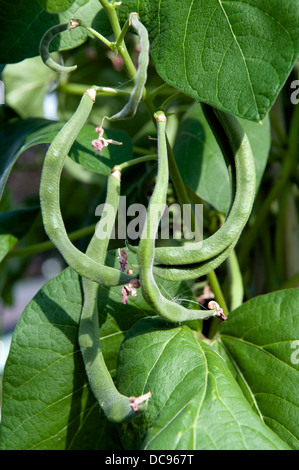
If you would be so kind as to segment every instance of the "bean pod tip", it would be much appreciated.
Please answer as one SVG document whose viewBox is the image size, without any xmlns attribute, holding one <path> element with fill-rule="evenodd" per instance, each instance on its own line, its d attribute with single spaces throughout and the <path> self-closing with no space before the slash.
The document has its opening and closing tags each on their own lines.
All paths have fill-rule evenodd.
<svg viewBox="0 0 299 470">
<path fill-rule="evenodd" d="M 73 29 L 77 26 L 79 26 L 78 20 L 71 20 L 70 22 L 56 25 L 47 30 L 40 41 L 39 50 L 41 58 L 45 65 L 46 65 L 53 70 L 57 72 L 71 72 L 77 69 L 77 65 L 71 66 L 64 66 L 60 64 L 55 62 L 51 57 L 49 51 L 49 46 L 54 37 L 63 32 L 69 30 Z"/>
<path fill-rule="evenodd" d="M 157 122 L 166 122 L 167 120 L 167 118 L 163 111 L 159 111 L 155 113 L 154 116 Z"/>
<path fill-rule="evenodd" d="M 132 20 L 135 15 L 137 16 L 137 19 L 139 19 L 139 16 L 137 12 L 132 12 L 131 14 L 130 12 L 129 19 L 129 23 L 130 27 L 132 24 Z"/>
<path fill-rule="evenodd" d="M 92 87 L 88 89 L 87 89 L 85 93 L 84 94 L 89 96 L 92 100 L 94 103 L 96 98 L 97 93 L 96 89 Z"/>
<path fill-rule="evenodd" d="M 80 20 L 78 19 L 71 19 L 69 23 L 68 30 L 71 30 L 81 25 Z"/>
<path fill-rule="evenodd" d="M 121 181 L 121 171 L 117 168 L 114 167 L 111 171 L 110 173 L 112 177 L 113 176 L 119 181 Z"/>
</svg>

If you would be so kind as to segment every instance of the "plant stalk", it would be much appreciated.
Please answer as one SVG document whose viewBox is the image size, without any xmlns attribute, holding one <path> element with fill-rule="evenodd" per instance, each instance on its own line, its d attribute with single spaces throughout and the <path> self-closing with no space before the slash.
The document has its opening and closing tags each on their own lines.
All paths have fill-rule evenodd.
<svg viewBox="0 0 299 470">
<path fill-rule="evenodd" d="M 14 258 L 18 257 L 29 256 L 42 252 L 48 251 L 55 248 L 55 245 L 50 241 L 46 241 L 44 242 L 38 243 L 22 248 L 18 248 L 12 251 L 7 254 L 6 258 Z M 85 237 L 86 236 L 91 234 L 95 231 L 96 224 L 91 225 L 70 233 L 68 236 L 71 241 L 75 241 Z"/>
<path fill-rule="evenodd" d="M 294 160 L 296 159 L 298 142 L 299 122 L 299 104 L 295 108 L 292 118 L 288 143 L 288 147 L 285 153 L 285 157 L 283 161 L 280 177 L 271 189 L 262 205 L 259 209 L 254 225 L 250 228 L 244 236 L 239 254 L 239 260 L 241 267 L 244 267 L 251 249 L 256 240 L 257 236 L 258 236 L 272 204 L 279 196 L 290 176 L 293 168 Z"/>
</svg>

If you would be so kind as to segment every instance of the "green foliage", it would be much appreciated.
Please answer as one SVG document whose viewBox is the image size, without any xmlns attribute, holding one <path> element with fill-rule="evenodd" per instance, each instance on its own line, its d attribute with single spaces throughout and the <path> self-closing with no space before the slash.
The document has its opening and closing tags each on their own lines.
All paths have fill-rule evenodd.
<svg viewBox="0 0 299 470">
<path fill-rule="evenodd" d="M 250 407 L 229 371 L 224 361 L 209 345 L 195 339 L 190 329 L 184 326 L 170 329 L 161 319 L 153 318 L 139 321 L 126 337 L 122 345 L 119 357 L 118 378 L 120 390 L 131 395 L 152 391 L 153 398 L 145 415 L 141 417 L 139 423 L 135 421 L 132 425 L 124 425 L 123 440 L 135 442 L 138 437 L 141 441 L 141 448 L 149 450 L 166 450 L 203 449 L 216 450 L 237 449 L 241 450 L 252 449 L 286 449 L 286 445 L 262 423 L 258 416 Z"/>
<path fill-rule="evenodd" d="M 18 240 L 16 237 L 10 234 L 1 234 L 0 237 L 0 261 L 2 261 L 5 257 L 16 244 Z"/>
<path fill-rule="evenodd" d="M 45 31 L 56 24 L 68 22 L 72 18 L 79 18 L 87 25 L 93 25 L 94 21 L 102 30 L 107 24 L 107 18 L 101 12 L 102 8 L 98 0 L 74 0 L 67 11 L 62 11 L 56 8 L 56 13 L 50 13 L 42 8 L 41 3 L 37 0 L 31 0 L 29 9 L 27 3 L 22 0 L 17 0 L 12 3 L 8 0 L 1 0 L 0 5 L 1 15 L 6 21 L 2 22 L 1 39 L 1 48 L 0 63 L 11 63 L 18 62 L 26 58 L 38 55 L 39 43 Z M 87 32 L 81 28 L 79 28 L 71 32 L 67 32 L 58 39 L 53 45 L 52 51 L 71 49 L 83 43 L 87 38 Z M 58 3 L 52 1 L 53 5 Z"/>
<path fill-rule="evenodd" d="M 250 391 L 249 399 L 252 407 L 257 409 L 266 423 L 292 447 L 299 448 L 299 437 L 296 422 L 298 399 L 296 391 L 298 380 L 298 365 L 293 353 L 292 344 L 295 339 L 299 328 L 298 311 L 299 293 L 298 290 L 285 290 L 258 297 L 245 303 L 233 312 L 229 321 L 220 328 L 221 340 L 231 359 L 235 365 L 240 382 L 243 382 L 243 387 Z"/>
<path fill-rule="evenodd" d="M 69 268 L 45 285 L 26 308 L 15 331 L 10 353 L 5 372 L 2 421 L 1 426 L 0 443 L 1 449 L 114 449 L 119 447 L 115 431 L 103 415 L 99 413 L 98 405 L 89 388 L 78 344 L 78 326 L 82 305 L 81 283 L 79 277 Z M 101 287 L 98 302 L 101 344 L 109 370 L 114 376 L 119 347 L 125 335 L 132 325 L 141 318 L 152 313 L 140 294 L 129 301 L 129 305 L 122 305 L 121 286 L 109 289 Z M 182 283 L 170 286 L 175 296 L 187 288 Z"/>
<path fill-rule="evenodd" d="M 15 332 L 9 360 L 6 370 L 3 403 L 4 414 L 1 426 L 1 449 L 31 449 L 114 448 L 113 432 L 106 430 L 109 425 L 101 414 L 86 381 L 83 365 L 77 341 L 77 329 L 81 308 L 81 297 L 80 282 L 77 275 L 69 268 L 57 278 L 47 284 L 28 305 Z M 37 397 L 36 390 L 40 391 Z"/>
<path fill-rule="evenodd" d="M 6 104 L 15 110 L 22 118 L 33 117 L 44 117 L 43 102 L 45 96 L 56 77 L 55 73 L 48 68 L 44 67 L 39 56 L 34 58 L 28 59 L 16 64 L 8 64 L 5 68 L 2 76 L 6 92 Z M 27 103 L 31 103 L 30 107 Z"/>
<path fill-rule="evenodd" d="M 174 0 L 160 0 L 148 1 L 125 0 L 120 8 L 126 18 L 129 11 L 137 11 L 148 28 L 151 41 L 151 52 L 158 72 L 164 80 L 193 98 L 198 99 L 239 116 L 256 121 L 262 120 L 273 104 L 277 95 L 293 67 L 299 51 L 298 29 L 299 17 L 299 9 L 297 0 L 268 2 L 261 2 L 257 0 L 247 0 L 229 2 L 214 0 L 198 1 L 188 0 L 181 2 Z"/>
<path fill-rule="evenodd" d="M 0 188 L 3 189 L 12 168 L 16 161 L 25 151 L 38 144 L 45 143 L 50 143 L 62 127 L 64 123 L 60 122 L 55 122 L 43 119 L 35 119 L 31 118 L 26 120 L 20 120 L 16 123 L 10 123 L 2 129 L 1 133 L 6 143 L 0 165 L 1 173 Z M 106 138 L 112 138 L 123 143 L 123 146 L 106 147 L 101 154 L 101 160 L 97 157 L 95 152 L 91 145 L 91 140 L 97 137 L 93 126 L 89 124 L 82 129 L 69 155 L 71 159 L 88 169 L 100 174 L 107 175 L 114 166 L 130 159 L 132 155 L 132 144 L 129 138 L 125 132 L 118 130 L 108 129 L 105 135 Z M 15 135 L 16 125 L 18 129 L 17 140 Z"/>
<path fill-rule="evenodd" d="M 38 0 L 41 6 L 47 11 L 51 13 L 54 13 L 64 11 L 70 8 L 72 4 L 73 4 L 75 0 Z"/>
</svg>

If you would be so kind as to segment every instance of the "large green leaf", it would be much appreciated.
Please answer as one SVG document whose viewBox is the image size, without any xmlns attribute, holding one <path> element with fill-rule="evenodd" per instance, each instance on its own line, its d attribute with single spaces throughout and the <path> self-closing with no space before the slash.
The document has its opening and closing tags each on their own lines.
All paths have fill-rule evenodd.
<svg viewBox="0 0 299 470">
<path fill-rule="evenodd" d="M 39 43 L 44 33 L 50 28 L 55 25 L 68 22 L 71 18 L 78 18 L 88 26 L 92 26 L 99 29 L 104 35 L 111 29 L 107 27 L 107 17 L 105 13 L 103 14 L 102 6 L 98 0 L 74 0 L 68 10 L 58 13 L 49 13 L 43 9 L 38 0 L 15 0 L 12 2 L 9 0 L 0 0 L 0 15 L 3 20 L 1 23 L 0 42 L 1 48 L 0 63 L 9 63 L 18 62 L 26 58 L 39 55 Z M 87 39 L 88 33 L 81 27 L 62 33 L 59 37 L 53 40 L 53 46 L 50 50 L 65 50 L 73 48 L 83 43 Z"/>
<path fill-rule="evenodd" d="M 43 8 L 47 11 L 53 13 L 67 10 L 74 2 L 74 0 L 38 0 L 38 1 Z"/>
<path fill-rule="evenodd" d="M 196 340 L 188 327 L 182 326 L 172 328 L 159 318 L 147 318 L 137 323 L 127 335 L 120 350 L 117 375 L 119 388 L 124 393 L 137 396 L 148 391 L 152 393 L 147 412 L 136 420 L 123 426 L 123 441 L 127 447 L 132 447 L 138 442 L 142 449 L 155 450 L 251 449 L 287 449 L 288 447 L 277 435 L 268 428 L 251 408 L 222 358 L 206 343 Z"/>
<path fill-rule="evenodd" d="M 5 143 L 2 148 L 2 154 L 0 162 L 0 198 L 8 177 L 13 166 L 20 155 L 26 150 L 35 145 L 43 143 L 50 143 L 61 129 L 64 123 L 60 122 L 55 122 L 43 119 L 32 119 L 14 121 L 5 126 L 0 133 L 1 141 Z M 128 160 L 132 159 L 132 145 L 131 141 L 126 133 L 122 131 L 111 129 L 106 130 L 104 136 L 124 143 L 121 146 L 111 145 L 103 149 L 99 156 L 95 152 L 91 145 L 91 141 L 99 136 L 95 132 L 95 127 L 90 124 L 86 124 L 80 132 L 70 152 L 69 156 L 76 162 L 80 164 L 89 170 L 105 175 L 108 175 L 113 166 Z"/>
<path fill-rule="evenodd" d="M 11 347 L 4 374 L 3 400 L 0 445 L 2 449 L 117 449 L 118 443 L 116 431 L 99 412 L 99 408 L 89 388 L 77 340 L 79 319 L 82 306 L 81 284 L 79 279 L 72 269 L 68 268 L 45 285 L 27 306 L 22 315 L 14 332 Z M 135 322 L 153 313 L 139 291 L 136 297 L 129 297 L 127 306 L 122 303 L 121 285 L 110 289 L 100 286 L 98 303 L 101 344 L 108 370 L 114 375 L 119 347 L 125 335 Z M 181 282 L 172 284 L 176 294 L 181 290 L 186 291 L 186 284 Z M 117 265 L 117 256 L 115 252 L 110 254 L 110 263 Z M 130 262 L 136 262 L 135 255 L 129 254 Z"/>
<path fill-rule="evenodd" d="M 114 448 L 113 433 L 109 424 L 99 412 L 98 406 L 87 384 L 84 368 L 77 342 L 78 322 L 81 309 L 81 292 L 78 277 L 71 269 L 67 270 L 44 286 L 26 308 L 15 330 L 9 355 L 4 374 L 3 401 L 0 445 L 2 449 L 72 449 L 81 448 L 97 449 Z"/>
<path fill-rule="evenodd" d="M 82 305 L 81 288 L 79 278 L 71 269 L 67 269 L 56 278 L 47 283 L 27 306 L 15 330 L 8 360 L 5 368 L 0 448 L 9 449 L 113 449 L 118 445 L 115 431 L 99 411 L 98 405 L 89 389 L 77 341 L 78 323 Z M 108 367 L 112 373 L 115 369 L 118 349 L 126 331 L 131 327 L 134 322 L 146 314 L 138 304 L 144 302 L 140 296 L 125 306 L 121 303 L 121 286 L 113 289 L 100 288 L 99 301 L 101 343 Z"/>
<path fill-rule="evenodd" d="M 10 64 L 5 67 L 2 76 L 5 88 L 5 104 L 17 112 L 21 118 L 34 117 L 44 117 L 44 98 L 49 89 L 51 84 L 57 78 L 57 73 L 44 65 L 40 57 L 34 57 L 15 64 Z"/>
<path fill-rule="evenodd" d="M 290 72 L 299 52 L 299 4 L 297 0 L 229 0 L 123 0 L 121 8 L 123 19 L 127 17 L 128 11 L 138 11 L 142 20 L 149 30 L 152 56 L 158 72 L 164 80 L 190 96 L 247 119 L 258 121 L 264 117 L 274 102 Z"/>
<path fill-rule="evenodd" d="M 10 234 L 0 234 L 0 262 L 2 261 L 9 252 L 16 244 L 18 242 L 18 238 Z"/>
<path fill-rule="evenodd" d="M 299 331 L 299 289 L 290 290 L 280 291 L 257 297 L 245 303 L 233 312 L 221 328 L 221 341 L 228 353 L 249 393 L 250 402 L 263 418 L 266 424 L 285 440 L 290 446 L 299 449 L 299 401 L 298 396 L 299 374 L 299 362 L 297 358 Z"/>
<path fill-rule="evenodd" d="M 198 195 L 221 212 L 226 213 L 229 208 L 230 198 L 230 188 L 229 177 L 226 165 L 220 149 L 206 120 L 203 114 L 200 104 L 195 104 L 189 108 L 184 117 L 178 131 L 174 147 L 174 152 L 177 163 L 184 182 L 188 186 Z M 254 156 L 256 169 L 256 183 L 258 188 L 266 165 L 271 143 L 270 123 L 268 117 L 263 120 L 262 125 L 242 119 L 238 119 L 248 136 Z"/>
</svg>

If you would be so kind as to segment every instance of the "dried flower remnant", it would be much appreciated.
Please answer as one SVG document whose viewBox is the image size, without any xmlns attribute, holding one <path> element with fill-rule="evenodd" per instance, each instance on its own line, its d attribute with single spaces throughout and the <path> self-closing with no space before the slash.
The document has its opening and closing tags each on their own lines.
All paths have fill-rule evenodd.
<svg viewBox="0 0 299 470">
<path fill-rule="evenodd" d="M 128 255 L 126 251 L 119 248 L 118 251 L 119 255 L 118 259 L 120 264 L 120 270 L 121 272 L 125 272 L 126 268 L 128 264 L 127 257 L 128 259 Z"/>
<path fill-rule="evenodd" d="M 214 316 L 220 317 L 218 318 L 222 321 L 223 321 L 227 320 L 227 316 L 225 316 L 225 315 L 222 308 L 220 307 L 218 303 L 214 301 L 210 301 L 208 304 L 208 309 L 216 309 Z"/>
<path fill-rule="evenodd" d="M 142 411 L 145 404 L 147 404 L 148 401 L 151 397 L 151 392 L 149 392 L 145 394 L 138 397 L 130 397 L 130 406 L 132 410 L 136 413 L 139 411 Z"/>
<path fill-rule="evenodd" d="M 122 302 L 125 306 L 128 302 L 128 297 L 129 293 L 128 289 L 126 285 L 125 284 L 122 288 Z"/>
<path fill-rule="evenodd" d="M 128 305 L 128 296 L 130 295 L 134 298 L 136 295 L 137 297 L 137 290 L 140 286 L 140 283 L 138 279 L 132 279 L 129 283 L 129 284 L 123 286 L 122 291 L 122 303 L 126 305 L 127 303 Z"/>
<path fill-rule="evenodd" d="M 136 289 L 132 287 L 129 285 L 124 285 L 122 289 L 122 303 L 125 305 L 129 304 L 128 303 L 128 297 L 130 294 L 133 298 L 134 297 L 138 294 L 137 293 Z"/>
<path fill-rule="evenodd" d="M 112 139 L 106 139 L 103 137 L 104 131 L 103 127 L 102 126 L 98 126 L 95 128 L 95 132 L 99 134 L 98 138 L 93 140 L 91 143 L 92 147 L 99 152 L 101 152 L 102 151 L 105 146 L 106 148 L 109 144 L 118 145 L 123 145 L 123 142 L 119 142 Z"/>
</svg>

